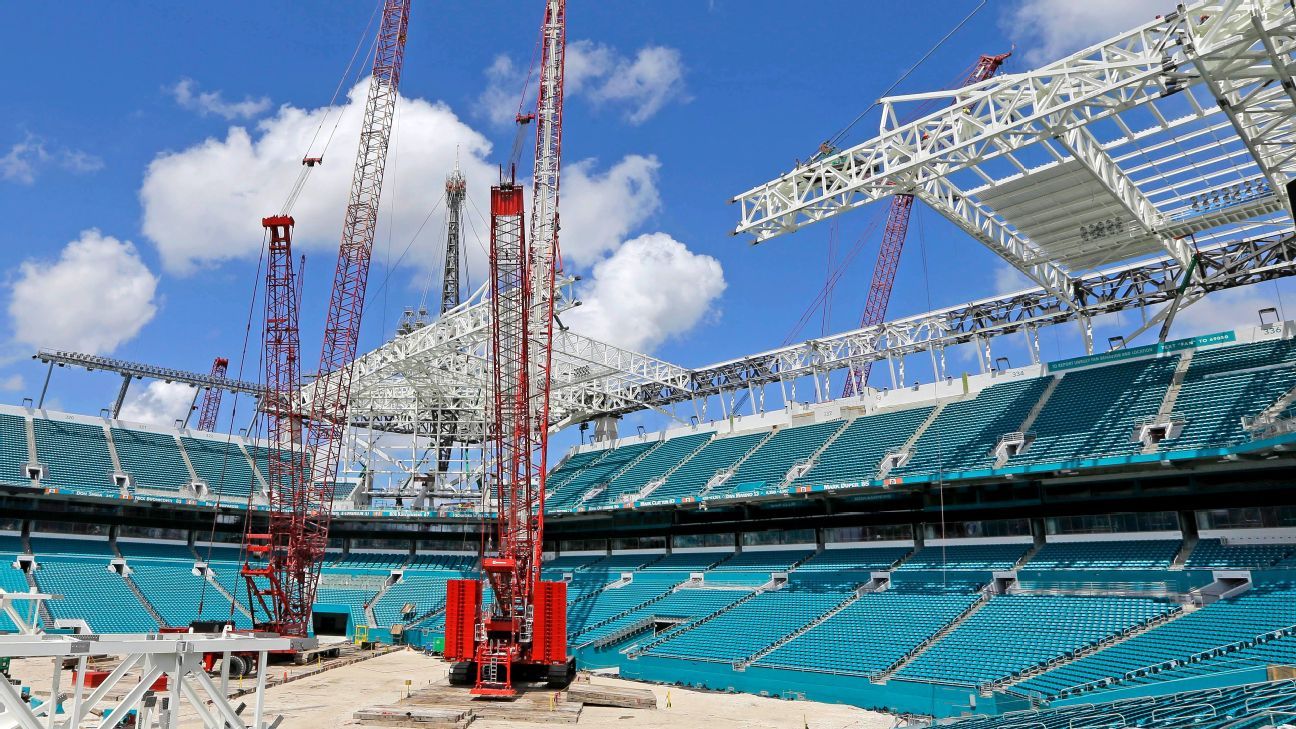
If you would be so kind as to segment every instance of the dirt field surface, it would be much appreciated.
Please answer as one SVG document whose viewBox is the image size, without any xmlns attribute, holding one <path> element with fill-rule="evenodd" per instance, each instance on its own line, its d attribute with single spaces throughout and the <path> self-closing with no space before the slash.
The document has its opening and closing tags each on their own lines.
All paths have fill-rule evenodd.
<svg viewBox="0 0 1296 729">
<path fill-rule="evenodd" d="M 651 685 L 595 675 L 592 683 L 650 688 L 657 696 L 659 709 L 653 710 L 585 706 L 575 727 L 624 727 L 633 729 L 804 729 L 889 729 L 895 725 L 895 717 L 842 705 L 787 701 L 740 694 L 730 695 Z M 269 688 L 266 699 L 267 721 L 282 713 L 281 729 L 327 729 L 362 726 L 351 716 L 360 708 L 398 703 L 409 689 L 414 691 L 444 679 L 449 666 L 437 658 L 410 651 L 399 651 Z M 49 690 L 49 661 L 15 660 L 14 674 L 42 695 Z M 563 724 L 478 719 L 471 723 L 471 729 L 555 729 Z M 199 723 L 187 712 L 183 727 L 199 727 Z M 71 681 L 70 672 L 63 672 L 62 685 L 66 691 Z M 249 719 L 253 695 L 237 699 L 250 704 L 244 718 Z"/>
<path fill-rule="evenodd" d="M 894 725 L 893 717 L 848 706 L 778 700 L 746 695 L 727 695 L 658 686 L 595 676 L 593 682 L 651 688 L 658 695 L 658 710 L 623 709 L 586 706 L 577 727 L 623 727 L 643 729 L 743 728 L 764 729 L 801 729 L 807 725 L 813 729 L 888 729 Z M 398 652 L 268 690 L 267 707 L 286 716 L 281 729 L 320 729 L 359 725 L 350 717 L 356 709 L 368 706 L 396 704 L 404 695 L 406 679 L 414 690 L 445 678 L 447 663 L 415 652 Z M 554 729 L 559 724 L 477 720 L 470 725 L 474 729 Z"/>
<path fill-rule="evenodd" d="M 742 728 L 777 729 L 844 729 L 882 729 L 894 726 L 893 717 L 848 706 L 778 700 L 746 695 L 727 695 L 664 687 L 596 676 L 592 682 L 651 688 L 658 695 L 658 710 L 623 709 L 586 706 L 577 727 L 625 727 L 645 729 Z M 415 652 L 399 652 L 271 689 L 267 695 L 267 706 L 286 716 L 282 729 L 319 729 L 357 725 L 350 715 L 357 709 L 369 705 L 394 704 L 403 697 L 407 678 L 415 689 L 446 677 L 447 663 Z M 475 729 L 550 729 L 563 725 L 477 719 L 470 726 Z"/>
</svg>

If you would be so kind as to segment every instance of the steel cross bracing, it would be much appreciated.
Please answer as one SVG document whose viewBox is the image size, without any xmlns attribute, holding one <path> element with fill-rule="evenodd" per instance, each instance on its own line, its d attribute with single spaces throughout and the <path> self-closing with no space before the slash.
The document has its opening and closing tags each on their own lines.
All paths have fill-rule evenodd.
<svg viewBox="0 0 1296 729">
<path fill-rule="evenodd" d="M 1041 288 L 990 298 L 823 338 L 692 370 L 688 385 L 681 389 L 646 387 L 623 395 L 637 406 L 609 407 L 603 414 L 618 414 L 651 407 L 660 409 L 678 403 L 719 395 L 733 397 L 742 391 L 777 383 L 790 383 L 802 377 L 815 378 L 817 391 L 827 400 L 827 374 L 865 362 L 930 352 L 934 358 L 943 358 L 944 348 L 973 341 L 988 342 L 991 338 L 1017 332 L 1035 333 L 1040 327 L 1075 322 L 1088 329 L 1091 320 L 1100 314 L 1156 306 L 1172 300 L 1183 277 L 1183 265 L 1168 255 L 1154 261 L 1120 266 L 1085 276 L 1073 282 L 1074 308 L 1064 305 L 1057 296 Z M 1201 250 L 1198 276 L 1183 297 L 1188 304 L 1213 291 L 1296 275 L 1296 236 L 1290 230 L 1280 235 L 1218 244 Z M 1149 316 L 1144 329 L 1162 321 L 1164 310 Z"/>
<path fill-rule="evenodd" d="M 1036 289 L 981 300 L 693 369 L 613 346 L 569 331 L 555 330 L 554 427 L 604 414 L 620 414 L 785 382 L 806 375 L 822 375 L 857 363 L 917 352 L 936 351 L 964 342 L 1076 321 L 1083 327 L 1098 314 L 1155 307 L 1170 301 L 1183 277 L 1183 265 L 1169 256 L 1114 267 L 1078 278 L 1073 289 L 1079 308 L 1068 308 L 1048 290 Z M 462 416 L 457 442 L 481 443 L 485 397 L 488 300 L 480 289 L 467 302 L 444 317 L 396 338 L 356 360 L 350 423 L 387 432 L 434 436 L 437 420 L 449 411 Z M 1296 275 L 1296 238 L 1290 232 L 1218 243 L 1201 249 L 1201 272 L 1183 297 L 1189 304 L 1207 292 Z M 71 353 L 42 352 L 35 357 L 114 372 L 203 385 L 208 375 Z M 558 298 L 559 313 L 575 304 L 569 292 Z M 303 387 L 303 399 L 310 401 L 312 385 Z"/>
<path fill-rule="evenodd" d="M 694 369 L 680 367 L 566 332 L 555 332 L 555 425 L 575 422 L 599 415 L 617 415 L 644 409 L 665 409 L 676 404 L 794 381 L 803 377 L 827 378 L 828 373 L 862 363 L 930 351 L 936 357 L 949 346 L 1073 322 L 1086 332 L 1093 317 L 1110 312 L 1139 309 L 1149 312 L 1171 300 L 1183 278 L 1184 266 L 1171 256 L 1113 267 L 1074 280 L 1071 306 L 1042 288 L 972 302 Z M 439 404 L 458 399 L 465 412 L 485 404 L 482 393 L 487 371 L 483 355 L 458 348 L 469 342 L 479 351 L 482 335 L 452 318 L 400 337 L 359 360 L 351 422 L 394 432 L 429 434 Z M 1198 300 L 1205 293 L 1296 274 L 1296 236 L 1289 232 L 1219 243 L 1201 248 L 1198 277 L 1185 293 L 1181 306 Z M 1146 315 L 1148 327 L 1160 321 L 1161 312 Z M 455 340 L 459 343 L 440 350 L 435 343 Z M 477 437 L 465 430 L 463 438 Z"/>
<path fill-rule="evenodd" d="M 1284 185 L 1296 175 L 1296 98 L 1291 73 L 1296 17 L 1286 0 L 1229 0 L 1197 3 L 1035 71 L 999 76 L 958 90 L 885 98 L 878 137 L 805 165 L 736 197 L 741 209 L 736 233 L 750 233 L 760 242 L 893 194 L 912 193 L 1068 305 L 1075 305 L 1072 277 L 1119 261 L 1166 253 L 1185 264 L 1191 257 L 1190 234 L 1201 245 L 1263 230 L 1285 203 Z M 946 100 L 949 106 L 910 123 L 897 123 L 906 104 Z"/>
<path fill-rule="evenodd" d="M 891 198 L 866 302 L 859 323 L 860 328 L 884 322 L 906 235 L 914 199 L 912 193 L 901 193 Z M 1011 54 L 982 55 L 960 86 L 967 86 L 984 80 L 993 76 Z M 843 397 L 853 396 L 867 384 L 871 370 L 871 362 L 852 370 L 845 382 L 842 393 Z"/>
</svg>

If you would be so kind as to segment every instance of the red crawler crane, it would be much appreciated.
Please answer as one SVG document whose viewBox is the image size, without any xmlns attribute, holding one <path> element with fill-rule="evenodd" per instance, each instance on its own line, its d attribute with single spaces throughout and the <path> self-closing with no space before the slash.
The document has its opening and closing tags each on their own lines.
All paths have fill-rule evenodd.
<svg viewBox="0 0 1296 729">
<path fill-rule="evenodd" d="M 292 218 L 284 214 L 263 219 L 270 243 L 266 291 L 265 336 L 267 395 L 263 406 L 271 449 L 269 456 L 269 517 L 266 531 L 255 530 L 249 515 L 243 570 L 251 608 L 257 626 L 289 636 L 307 636 L 325 546 L 351 386 L 351 369 L 356 353 L 373 240 L 376 230 L 381 187 L 397 97 L 409 19 L 410 0 L 385 0 L 350 195 L 344 220 L 336 272 L 327 315 L 319 372 L 311 390 L 308 416 L 302 400 L 296 288 L 291 257 Z M 307 157 L 302 164 L 313 168 L 321 159 Z"/>
<path fill-rule="evenodd" d="M 575 665 L 566 652 L 566 583 L 541 581 L 555 275 L 558 264 L 558 207 L 565 40 L 565 0 L 547 0 L 542 33 L 542 62 L 536 115 L 537 130 L 530 237 L 524 234 L 523 190 L 510 180 L 491 189 L 491 321 L 492 401 L 488 419 L 488 441 L 497 517 L 490 547 L 482 557 L 483 580 L 453 580 L 447 584 L 446 657 L 454 663 L 451 682 L 472 685 L 474 695 L 503 697 L 515 695 L 514 680 L 531 674 L 562 686 L 571 680 Z M 483 602 L 484 584 L 490 587 L 493 598 Z"/>
<path fill-rule="evenodd" d="M 199 411 L 198 429 L 202 431 L 215 431 L 223 392 L 220 388 L 212 387 L 205 391 Z M 226 375 L 228 367 L 228 359 L 223 357 L 215 357 L 210 373 L 211 379 L 223 379 Z"/>
<path fill-rule="evenodd" d="M 892 196 L 867 299 L 860 321 L 860 328 L 878 325 L 884 321 L 907 232 L 914 196 L 910 192 Z M 989 78 L 995 74 L 1011 53 L 996 55 L 982 55 L 960 86 L 968 86 Z M 873 362 L 868 362 L 852 368 L 846 379 L 843 389 L 843 397 L 850 397 L 861 391 L 867 383 Z"/>
</svg>

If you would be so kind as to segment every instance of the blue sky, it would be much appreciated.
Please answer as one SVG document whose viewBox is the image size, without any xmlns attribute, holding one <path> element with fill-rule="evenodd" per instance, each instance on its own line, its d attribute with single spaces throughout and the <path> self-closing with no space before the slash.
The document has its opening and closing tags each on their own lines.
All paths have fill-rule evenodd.
<svg viewBox="0 0 1296 729">
<path fill-rule="evenodd" d="M 0 331 L 0 398 L 9 403 L 37 394 L 44 371 L 27 357 L 38 346 L 78 349 L 184 369 L 205 370 L 217 354 L 240 359 L 260 238 L 259 216 L 275 212 L 304 152 L 300 134 L 334 123 L 326 108 L 374 8 L 373 1 L 278 2 L 15 5 L 8 8 L 0 39 L 10 69 L 0 111 L 0 239 L 5 325 Z M 979 1 L 941 0 L 917 12 L 890 12 L 880 3 L 669 0 L 610 2 L 570 1 L 569 36 L 579 70 L 566 107 L 564 245 L 570 267 L 588 278 L 586 326 L 684 365 L 699 365 L 781 345 L 825 281 L 831 225 L 819 225 L 757 247 L 728 235 L 737 219 L 729 197 L 786 170 L 849 122 Z M 513 143 L 513 129 L 494 118 L 511 112 L 533 51 L 541 3 L 510 0 L 414 2 L 402 92 L 408 100 L 398 120 L 383 207 L 393 221 L 379 233 L 363 341 L 367 349 L 389 337 L 404 307 L 418 303 L 438 262 L 441 213 L 415 238 L 412 231 L 434 206 L 456 147 L 478 196 Z M 949 86 L 983 52 L 1017 51 L 1006 70 L 1018 70 L 1150 18 L 1164 2 L 1096 0 L 1081 7 L 1061 0 L 991 0 L 898 89 L 909 92 Z M 890 309 L 895 317 L 993 294 L 1013 279 L 996 258 L 931 212 L 917 212 Z M 344 122 L 295 212 L 308 259 L 302 328 L 306 361 L 314 361 L 355 139 Z M 818 312 L 796 340 L 852 327 L 863 304 L 877 244 L 874 236 L 836 287 L 826 324 Z M 105 375 L 59 372 L 47 405 L 91 414 L 110 403 L 117 383 Z M 878 206 L 839 217 L 837 255 L 849 249 L 883 208 Z M 134 403 L 138 417 L 171 418 L 178 396 L 160 392 Z M 1046 358 L 1075 353 L 1071 331 L 1044 339 Z M 1241 296 L 1230 311 L 1251 312 L 1270 292 Z M 878 120 L 870 114 L 845 139 L 871 137 Z M 245 377 L 256 376 L 255 324 Z M 1184 325 L 1212 328 L 1211 316 L 1199 316 Z M 635 313 L 627 302 L 640 294 L 646 303 Z M 480 257 L 468 277 L 481 280 Z"/>
</svg>

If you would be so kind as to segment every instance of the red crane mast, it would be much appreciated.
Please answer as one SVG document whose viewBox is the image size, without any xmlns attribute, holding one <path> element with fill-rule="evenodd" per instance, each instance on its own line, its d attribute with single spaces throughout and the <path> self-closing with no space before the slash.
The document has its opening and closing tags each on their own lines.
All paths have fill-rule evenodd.
<svg viewBox="0 0 1296 729">
<path fill-rule="evenodd" d="M 450 674 L 453 683 L 474 683 L 473 694 L 502 697 L 515 695 L 514 680 L 524 673 L 546 678 L 552 685 L 569 683 L 575 665 L 567 654 L 565 583 L 541 581 L 555 286 L 558 263 L 558 213 L 565 43 L 565 0 L 547 0 L 541 36 L 542 52 L 536 114 L 536 147 L 529 237 L 524 230 L 523 190 L 510 179 L 491 189 L 491 397 L 488 418 L 488 454 L 497 512 L 491 543 L 481 561 L 484 580 L 454 580 L 447 585 L 446 658 L 456 662 Z M 483 601 L 484 585 L 489 585 L 493 598 Z"/>
<path fill-rule="evenodd" d="M 223 392 L 220 388 L 211 387 L 204 393 L 199 412 L 198 429 L 202 431 L 215 431 Z M 228 367 L 228 359 L 223 357 L 215 357 L 210 373 L 211 379 L 223 379 L 226 375 Z"/>
<path fill-rule="evenodd" d="M 902 193 L 891 196 L 886 220 L 868 295 L 860 321 L 860 328 L 878 325 L 884 321 L 907 232 L 914 199 L 912 193 Z M 982 55 L 959 87 L 971 85 L 992 77 L 1012 53 L 995 55 Z M 871 371 L 872 362 L 867 362 L 850 369 L 843 388 L 843 397 L 851 397 L 864 389 Z"/>
<path fill-rule="evenodd" d="M 334 486 L 346 423 L 352 376 L 349 365 L 355 360 L 383 176 L 397 98 L 409 20 L 410 0 L 384 0 L 353 178 L 342 230 L 337 266 L 329 303 L 318 375 L 312 387 L 308 414 L 302 402 L 296 290 L 291 259 L 292 218 L 285 214 L 263 219 L 270 241 L 270 265 L 267 277 L 265 336 L 267 383 L 266 422 L 271 447 L 268 531 L 253 531 L 249 517 L 243 572 L 248 588 L 250 605 L 259 625 L 288 636 L 307 636 L 322 557 L 326 548 Z M 312 168 L 319 158 L 306 158 L 302 164 Z"/>
</svg>

